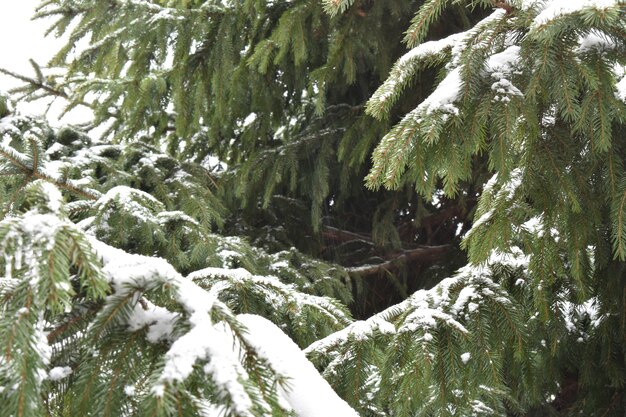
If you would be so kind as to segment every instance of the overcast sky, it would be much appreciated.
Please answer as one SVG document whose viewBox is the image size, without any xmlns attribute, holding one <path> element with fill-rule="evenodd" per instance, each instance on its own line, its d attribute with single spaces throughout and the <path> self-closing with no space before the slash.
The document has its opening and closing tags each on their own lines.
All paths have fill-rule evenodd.
<svg viewBox="0 0 626 417">
<path fill-rule="evenodd" d="M 5 0 L 0 15 L 0 67 L 29 76 L 33 75 L 33 71 L 28 61 L 30 57 L 44 67 L 57 50 L 62 46 L 62 41 L 51 35 L 44 37 L 45 30 L 52 24 L 50 20 L 31 20 L 36 7 L 41 0 Z M 18 108 L 22 113 L 41 114 L 47 109 L 47 103 L 37 103 L 21 104 Z M 10 77 L 0 74 L 0 90 L 5 91 L 21 83 Z M 64 122 L 70 123 L 84 120 L 85 112 L 64 119 Z M 48 119 L 54 119 L 60 110 L 61 105 L 53 107 L 49 115 Z"/>
<path fill-rule="evenodd" d="M 32 58 L 44 66 L 52 56 L 61 43 L 52 36 L 44 38 L 44 33 L 49 23 L 40 20 L 30 21 L 39 0 L 18 0 L 9 2 L 4 6 L 0 15 L 0 67 L 21 73 L 32 74 L 28 60 Z M 4 76 L 0 76 L 0 89 L 5 90 L 16 85 L 14 80 Z"/>
</svg>

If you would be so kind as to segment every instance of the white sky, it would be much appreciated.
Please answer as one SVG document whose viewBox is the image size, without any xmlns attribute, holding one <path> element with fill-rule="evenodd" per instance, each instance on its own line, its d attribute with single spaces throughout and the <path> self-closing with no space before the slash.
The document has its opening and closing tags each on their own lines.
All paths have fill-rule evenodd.
<svg viewBox="0 0 626 417">
<path fill-rule="evenodd" d="M 42 66 L 46 66 L 49 60 L 62 45 L 62 41 L 55 38 L 53 34 L 44 38 L 44 33 L 50 25 L 50 20 L 38 20 L 32 21 L 31 18 L 40 0 L 0 0 L 2 7 L 0 14 L 0 67 L 29 76 L 33 76 L 33 70 L 28 61 L 31 57 Z M 42 102 L 22 103 L 18 106 L 19 112 L 34 114 L 42 114 L 47 109 L 47 103 Z M 21 84 L 11 77 L 0 74 L 0 90 L 6 91 Z M 77 122 L 85 120 L 86 115 L 85 111 L 77 111 L 62 120 L 67 123 Z M 55 119 L 62 106 L 59 104 L 53 107 L 48 115 L 48 119 L 55 124 Z"/>
<path fill-rule="evenodd" d="M 0 0 L 11 4 L 3 6 L 0 16 L 0 37 L 2 41 L 0 45 L 0 67 L 16 72 L 31 75 L 32 71 L 27 59 L 32 58 L 42 65 L 46 64 L 59 46 L 60 42 L 52 36 L 44 38 L 44 33 L 49 24 L 40 20 L 31 22 L 31 17 L 34 13 L 35 8 L 39 2 L 38 0 Z M 17 85 L 15 81 L 9 77 L 0 74 L 0 89 L 6 90 Z"/>
</svg>

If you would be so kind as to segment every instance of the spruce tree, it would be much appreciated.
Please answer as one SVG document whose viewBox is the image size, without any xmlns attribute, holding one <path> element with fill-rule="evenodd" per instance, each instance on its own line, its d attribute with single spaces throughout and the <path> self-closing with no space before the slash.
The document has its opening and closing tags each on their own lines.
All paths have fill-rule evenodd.
<svg viewBox="0 0 626 417">
<path fill-rule="evenodd" d="M 624 249 L 623 200 L 623 142 L 626 113 L 624 90 L 626 47 L 624 35 L 626 7 L 623 2 L 499 2 L 493 12 L 468 30 L 426 43 L 429 26 L 448 4 L 444 1 L 428 1 L 421 7 L 404 38 L 411 50 L 396 62 L 387 79 L 368 101 L 367 114 L 384 119 L 405 89 L 424 68 L 436 67 L 441 80 L 432 93 L 392 127 L 376 148 L 367 181 L 368 186 L 394 188 L 408 182 L 427 199 L 440 181 L 449 197 L 463 191 L 459 184 L 471 177 L 473 165 L 486 163 L 493 175 L 482 190 L 472 228 L 462 239 L 471 265 L 489 265 L 497 253 L 524 254 L 523 272 L 497 280 L 522 307 L 527 339 L 522 357 L 506 352 L 512 345 L 499 352 L 509 359 L 498 372 L 523 409 L 536 408 L 535 415 L 622 415 L 625 409 L 624 384 L 626 288 L 623 283 Z"/>
<path fill-rule="evenodd" d="M 442 198 L 434 204 L 423 200 L 407 186 L 404 193 L 366 190 L 362 185 L 372 149 L 390 125 L 365 115 L 365 104 L 405 48 L 399 41 L 419 3 L 399 0 L 388 2 L 370 2 L 332 18 L 320 2 L 234 2 L 227 6 L 206 2 L 44 2 L 39 14 L 57 20 L 52 32 L 64 32 L 71 39 L 51 64 L 68 68 L 67 75 L 37 70 L 21 92 L 30 97 L 48 93 L 62 99 L 69 97 L 71 106 L 86 105 L 95 109 L 94 124 L 108 127 L 117 141 L 148 134 L 154 147 L 168 146 L 169 155 L 201 163 L 215 157 L 232 168 L 220 175 L 221 199 L 230 212 L 225 224 L 228 233 L 248 236 L 254 244 L 275 251 L 295 246 L 310 254 L 352 268 L 370 264 L 378 267 L 353 269 L 360 297 L 355 300 L 354 312 L 362 318 L 405 298 L 411 291 L 436 282 L 464 263 L 463 254 L 459 258 L 457 228 L 468 228 L 475 203 L 476 184 L 468 184 L 468 197 Z M 468 28 L 470 13 L 458 6 L 436 30 L 443 34 Z M 429 76 L 413 90 L 420 97 L 425 95 L 432 81 Z M 91 42 L 91 48 L 72 47 Z"/>
<path fill-rule="evenodd" d="M 625 4 L 616 0 L 476 2 L 264 1 L 219 2 L 203 1 L 45 0 L 38 15 L 58 18 L 51 31 L 70 33 L 68 44 L 52 61 L 67 72 L 50 76 L 34 62 L 35 76 L 18 75 L 26 84 L 16 91 L 28 99 L 50 94 L 94 110 L 94 124 L 109 126 L 102 138 L 92 138 L 76 128 L 51 129 L 44 121 L 14 114 L 7 96 L 0 99 L 2 218 L 0 229 L 2 260 L 0 335 L 0 414 L 24 416 L 53 415 L 299 415 L 426 416 L 578 415 L 619 416 L 624 414 L 626 291 L 622 278 L 625 258 L 623 145 L 626 91 Z M 338 399 L 293 347 L 284 350 L 271 341 L 293 339 L 345 403 Z M 314 384 L 323 398 L 313 399 L 302 383 Z M 352 321 L 348 307 L 362 320 Z M 460 244 L 468 256 L 453 249 Z"/>
<path fill-rule="evenodd" d="M 245 327 L 235 314 L 252 313 L 268 318 L 281 326 L 275 330 L 265 322 L 249 321 L 258 330 L 285 332 L 302 347 L 353 322 L 343 304 L 323 294 L 350 301 L 345 272 L 293 250 L 270 254 L 249 246 L 241 238 L 212 234 L 211 225 L 220 220 L 222 210 L 211 191 L 210 175 L 202 166 L 182 163 L 140 142 L 118 145 L 92 142 L 88 136 L 72 128 L 52 129 L 39 120 L 6 111 L 0 127 L 3 183 L 3 219 L 0 223 L 2 262 L 0 332 L 3 350 L 0 371 L 1 416 L 144 415 L 225 415 L 240 416 L 291 415 L 303 401 L 282 394 L 296 376 L 291 369 L 281 369 L 271 346 L 246 337 L 255 329 Z M 351 412 L 348 406 L 331 396 L 331 403 Z"/>
</svg>

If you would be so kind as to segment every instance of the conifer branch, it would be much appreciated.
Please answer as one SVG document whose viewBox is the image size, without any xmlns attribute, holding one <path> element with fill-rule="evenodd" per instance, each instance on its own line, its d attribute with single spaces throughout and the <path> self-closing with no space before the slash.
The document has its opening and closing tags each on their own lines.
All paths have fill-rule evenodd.
<svg viewBox="0 0 626 417">
<path fill-rule="evenodd" d="M 17 200 L 17 198 L 21 195 L 22 191 L 33 179 L 27 175 L 22 182 L 17 186 L 10 199 L 10 200 L 5 203 L 5 208 L 3 209 L 2 216 L 3 217 L 11 210 L 12 206 Z"/>
<path fill-rule="evenodd" d="M 75 316 L 66 322 L 59 326 L 58 326 L 48 333 L 47 338 L 49 344 L 55 341 L 57 337 L 63 335 L 67 330 L 71 329 L 72 325 L 79 322 L 82 318 L 79 316 Z"/>
<path fill-rule="evenodd" d="M 99 195 L 90 191 L 82 189 L 67 182 L 56 179 L 38 170 L 34 170 L 21 162 L 9 153 L 4 150 L 5 149 L 0 148 L 0 155 L 6 158 L 17 168 L 26 174 L 30 179 L 41 179 L 51 183 L 58 187 L 81 196 L 90 200 L 98 200 Z"/>
<path fill-rule="evenodd" d="M 76 100 L 75 98 L 71 97 L 64 91 L 62 89 L 56 88 L 42 81 L 16 73 L 12 71 L 0 67 L 0 72 L 24 82 L 30 85 L 36 89 L 44 90 L 48 95 L 62 98 L 70 102 L 87 107 L 93 110 L 102 110 L 96 103 L 92 103 L 82 100 Z M 120 115 L 107 110 L 105 114 L 112 118 L 119 118 Z"/>
<path fill-rule="evenodd" d="M 58 16 L 50 31 L 69 32 L 69 42 L 53 60 L 70 75 L 47 78 L 35 63 L 33 77 L 16 77 L 26 84 L 12 91 L 23 99 L 58 98 L 94 109 L 96 124 L 111 116 L 115 144 L 96 142 L 74 129 L 57 132 L 31 117 L 13 117 L 10 102 L 0 97 L 2 129 L 0 187 L 15 210 L 0 225 L 0 282 L 0 345 L 5 355 L 0 361 L 0 405 L 7 414 L 153 415 L 302 416 L 281 407 L 296 391 L 278 389 L 291 375 L 278 374 L 266 356 L 281 346 L 262 328 L 245 331 L 236 314 L 263 315 L 309 354 L 331 386 L 363 416 L 488 416 L 561 413 L 576 415 L 624 414 L 623 330 L 625 325 L 626 181 L 623 174 L 626 80 L 622 80 L 624 40 L 623 2 L 610 0 L 589 2 L 480 0 L 467 3 L 439 0 L 421 2 L 332 0 L 322 2 L 260 1 L 44 0 L 38 16 Z M 203 170 L 209 154 L 228 164 L 219 180 L 219 195 L 210 194 L 217 181 Z M 466 257 L 452 250 L 478 201 L 475 221 L 462 242 L 472 262 L 453 273 Z M 73 187 L 88 194 L 65 206 L 60 190 Z M 375 146 L 368 186 L 395 190 L 362 191 L 364 169 Z M 346 265 L 379 262 L 345 269 L 292 248 L 331 257 Z M 220 236 L 213 231 L 226 205 L 233 211 Z M 340 414 L 335 407 L 319 415 L 354 417 L 350 407 Z M 79 40 L 91 43 L 82 53 L 70 54 Z M 351 305 L 364 320 L 353 322 L 346 306 Z M 316 389 L 312 410 L 325 406 Z M 413 49 L 401 56 L 403 38 Z M 357 109 L 371 95 L 366 114 Z M 413 17 L 407 31 L 397 23 Z M 408 296 L 405 289 L 429 286 Z"/>
<path fill-rule="evenodd" d="M 28 83 L 36 88 L 41 89 L 45 91 L 51 95 L 61 97 L 69 100 L 69 96 L 63 91 L 55 88 L 36 79 L 21 75 L 6 69 L 0 67 L 0 73 L 4 74 L 17 79 L 24 82 Z"/>
</svg>

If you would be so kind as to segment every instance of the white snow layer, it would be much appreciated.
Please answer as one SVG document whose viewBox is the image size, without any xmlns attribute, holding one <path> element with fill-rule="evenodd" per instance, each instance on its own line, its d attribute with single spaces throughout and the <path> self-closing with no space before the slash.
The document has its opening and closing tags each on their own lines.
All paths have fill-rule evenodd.
<svg viewBox="0 0 626 417">
<path fill-rule="evenodd" d="M 253 112 L 252 112 L 244 119 L 242 123 L 242 127 L 246 127 L 252 124 L 257 118 L 257 114 Z"/>
<path fill-rule="evenodd" d="M 216 298 L 223 292 L 241 285 L 252 285 L 263 295 L 267 303 L 278 308 L 287 304 L 292 314 L 297 315 L 305 309 L 314 309 L 325 315 L 330 320 L 335 323 L 339 321 L 344 324 L 350 323 L 351 319 L 340 309 L 331 303 L 327 298 L 308 294 L 298 291 L 293 285 L 282 283 L 276 276 L 263 276 L 253 275 L 248 271 L 242 268 L 232 269 L 215 268 L 209 267 L 189 274 L 187 278 L 193 281 L 221 277 L 226 279 L 211 286 L 209 293 Z"/>
<path fill-rule="evenodd" d="M 364 340 L 370 337 L 376 330 L 382 334 L 394 334 L 396 330 L 393 324 L 383 318 L 390 313 L 388 312 L 403 307 L 408 303 L 404 302 L 394 306 L 365 320 L 357 321 L 339 331 L 333 333 L 324 338 L 314 342 L 305 349 L 304 353 L 321 352 L 325 352 L 338 345 L 343 344 L 350 339 L 359 340 Z"/>
<path fill-rule="evenodd" d="M 148 330 L 146 337 L 149 342 L 153 343 L 157 343 L 164 340 L 170 340 L 174 332 L 174 326 L 179 315 L 171 312 L 162 307 L 154 305 L 145 299 L 145 304 L 149 307 L 145 309 L 139 303 L 135 307 L 133 313 L 129 318 L 128 325 L 130 331 L 137 331 L 147 326 Z"/>
<path fill-rule="evenodd" d="M 168 263 L 163 259 L 130 254 L 107 245 L 92 237 L 91 244 L 103 261 L 103 271 L 118 295 L 141 289 L 146 290 L 154 287 L 160 283 L 166 283 L 176 288 L 176 298 L 188 314 L 189 331 L 176 339 L 172 344 L 165 356 L 165 364 L 158 385 L 154 386 L 152 391 L 156 396 L 164 394 L 165 384 L 183 381 L 190 375 L 198 362 L 205 362 L 203 369 L 215 383 L 218 389 L 218 395 L 230 398 L 236 413 L 241 416 L 251 416 L 252 400 L 242 383 L 249 378 L 239 359 L 238 353 L 234 351 L 231 338 L 216 329 L 211 319 L 211 310 L 220 302 L 203 289 L 181 275 Z M 129 320 L 130 329 L 140 328 L 144 325 L 149 325 L 148 340 L 153 341 L 175 337 L 171 334 L 176 315 L 164 309 L 154 307 L 142 312 L 137 307 Z"/>
<path fill-rule="evenodd" d="M 461 333 L 469 333 L 460 320 L 478 311 L 484 300 L 488 299 L 501 305 L 511 303 L 501 287 L 493 281 L 491 267 L 495 265 L 505 265 L 526 270 L 530 259 L 518 248 L 512 248 L 510 253 L 494 252 L 483 265 L 468 265 L 462 268 L 453 277 L 445 279 L 431 289 L 417 291 L 405 300 L 363 321 L 357 321 L 343 329 L 313 343 L 304 350 L 306 354 L 328 354 L 352 341 L 358 342 L 370 338 L 374 332 L 389 335 L 396 333 L 422 333 L 421 340 L 428 343 L 433 341 L 434 337 L 430 331 L 435 330 L 440 323 Z M 401 314 L 406 314 L 402 322 L 398 324 L 398 329 L 392 322 Z M 464 286 L 455 297 L 451 293 L 460 285 Z"/>
<path fill-rule="evenodd" d="M 578 53 L 591 52 L 597 51 L 600 52 L 612 49 L 617 46 L 614 42 L 603 33 L 599 32 L 591 32 L 583 37 L 579 38 L 579 47 L 577 51 Z"/>
<path fill-rule="evenodd" d="M 65 367 L 56 367 L 52 368 L 49 372 L 49 379 L 52 381 L 58 381 L 67 377 L 72 373 L 72 369 L 67 366 L 63 366 Z"/>
<path fill-rule="evenodd" d="M 430 56 L 437 55 L 447 48 L 451 48 L 453 46 L 465 36 L 466 32 L 460 32 L 439 40 L 431 41 L 422 43 L 412 49 L 399 59 L 399 64 L 403 64 L 415 60 L 420 60 Z"/>
<path fill-rule="evenodd" d="M 310 362 L 296 344 L 275 325 L 265 318 L 255 315 L 244 314 L 237 316 L 238 320 L 247 327 L 246 342 L 253 346 L 258 355 L 269 363 L 275 371 L 289 378 L 287 388 L 282 393 L 295 412 L 297 417 L 358 417 L 357 413 L 342 399 L 338 396 Z"/>
<path fill-rule="evenodd" d="M 532 26 L 534 28 L 545 24 L 559 17 L 578 12 L 586 8 L 593 8 L 601 10 L 615 6 L 621 1 L 619 0 L 551 0 L 543 3 L 541 12 L 534 18 Z"/>
<path fill-rule="evenodd" d="M 512 45 L 501 52 L 491 55 L 486 62 L 486 68 L 493 78 L 501 78 L 506 75 L 509 75 L 515 72 L 520 62 L 520 46 L 516 45 Z"/>
<path fill-rule="evenodd" d="M 491 89 L 496 92 L 495 100 L 498 101 L 508 102 L 510 100 L 508 96 L 523 96 L 522 92 L 512 84 L 508 78 L 512 75 L 516 74 L 520 65 L 520 47 L 516 45 L 512 45 L 501 52 L 492 55 L 485 61 L 485 66 L 487 73 L 496 81 L 492 84 Z"/>
<path fill-rule="evenodd" d="M 502 9 L 497 9 L 491 14 L 468 31 L 455 34 L 439 41 L 424 43 L 408 53 L 402 58 L 406 60 L 433 54 L 437 53 L 437 48 L 445 48 L 452 45 L 452 60 L 449 66 L 450 70 L 446 76 L 437 86 L 431 95 L 426 98 L 412 113 L 428 115 L 436 111 L 441 111 L 445 113 L 456 115 L 458 114 L 458 109 L 454 104 L 459 98 L 463 84 L 459 62 L 460 56 L 465 49 L 469 47 L 468 43 L 483 26 L 490 24 L 495 20 L 504 18 L 506 12 Z M 505 59 L 499 59 L 496 53 L 493 58 L 493 65 L 498 65 Z M 511 58 L 503 56 L 502 58 Z"/>
<path fill-rule="evenodd" d="M 459 66 L 461 62 L 461 55 L 468 50 L 471 54 L 472 49 L 477 48 L 484 47 L 485 45 L 484 41 L 479 41 L 483 37 L 481 33 L 490 33 L 494 32 L 491 28 L 496 22 L 507 18 L 507 14 L 505 10 L 501 8 L 496 8 L 493 12 L 475 25 L 470 29 L 461 33 L 462 38 L 452 46 L 452 59 L 448 65 L 449 68 L 451 68 Z"/>
<path fill-rule="evenodd" d="M 419 113 L 430 114 L 438 110 L 446 112 L 454 115 L 458 114 L 458 110 L 453 103 L 457 100 L 460 94 L 462 86 L 460 67 L 457 67 L 449 72 L 444 79 L 440 82 L 435 90 L 419 105 L 417 109 Z"/>
<path fill-rule="evenodd" d="M 253 401 L 254 389 L 245 386 L 249 376 L 242 364 L 241 344 L 225 322 L 214 324 L 210 312 L 221 304 L 213 293 L 200 288 L 191 280 L 199 274 L 222 274 L 229 273 L 240 279 L 251 278 L 251 274 L 244 270 L 207 269 L 185 278 L 163 259 L 129 254 L 92 238 L 91 243 L 103 262 L 103 271 L 118 295 L 130 292 L 149 289 L 160 283 L 167 283 L 175 288 L 177 300 L 188 314 L 189 330 L 181 335 L 174 330 L 176 321 L 185 318 L 180 314 L 171 312 L 146 301 L 143 306 L 138 304 L 129 319 L 129 330 L 135 331 L 148 326 L 147 338 L 151 342 L 168 340 L 173 342 L 165 357 L 165 364 L 157 385 L 152 388 L 154 395 L 163 396 L 168 384 L 184 381 L 201 362 L 203 371 L 209 375 L 218 388 L 218 396 L 229 400 L 238 416 L 252 416 Z M 266 360 L 277 373 L 288 378 L 287 387 L 280 392 L 286 402 L 295 412 L 295 417 L 358 417 L 357 413 L 337 395 L 309 361 L 295 343 L 276 326 L 266 319 L 251 315 L 242 315 L 237 318 L 248 330 L 244 335 L 246 343 L 254 348 L 260 357 Z M 219 414 L 224 409 L 207 407 L 207 415 Z"/>
<path fill-rule="evenodd" d="M 57 187 L 48 182 L 44 181 L 40 181 L 39 183 L 46 196 L 47 202 L 47 207 L 51 212 L 55 213 L 59 213 L 61 209 L 63 198 L 61 193 Z"/>
<path fill-rule="evenodd" d="M 118 204 L 117 209 L 127 212 L 144 221 L 149 221 L 153 216 L 152 212 L 146 207 L 138 202 L 142 200 L 157 207 L 162 204 L 151 195 L 140 190 L 125 186 L 117 186 L 112 188 L 99 198 L 96 202 L 94 208 L 97 211 L 104 211 L 106 207 L 114 202 Z"/>
<path fill-rule="evenodd" d="M 484 25 L 489 24 L 493 21 L 504 17 L 506 12 L 502 9 L 497 9 L 489 16 L 467 31 L 453 34 L 443 39 L 421 43 L 401 57 L 392 70 L 392 74 L 374 95 L 372 100 L 382 103 L 397 93 L 415 71 L 415 64 L 428 58 L 442 54 L 446 49 L 451 49 L 452 58 L 451 63 L 446 67 L 451 70 L 429 97 L 410 113 L 411 117 L 419 120 L 421 115 L 432 113 L 439 110 L 449 114 L 457 114 L 458 110 L 453 103 L 458 99 L 462 85 L 460 76 L 459 63 L 460 54 L 468 47 L 468 43 Z"/>
</svg>

